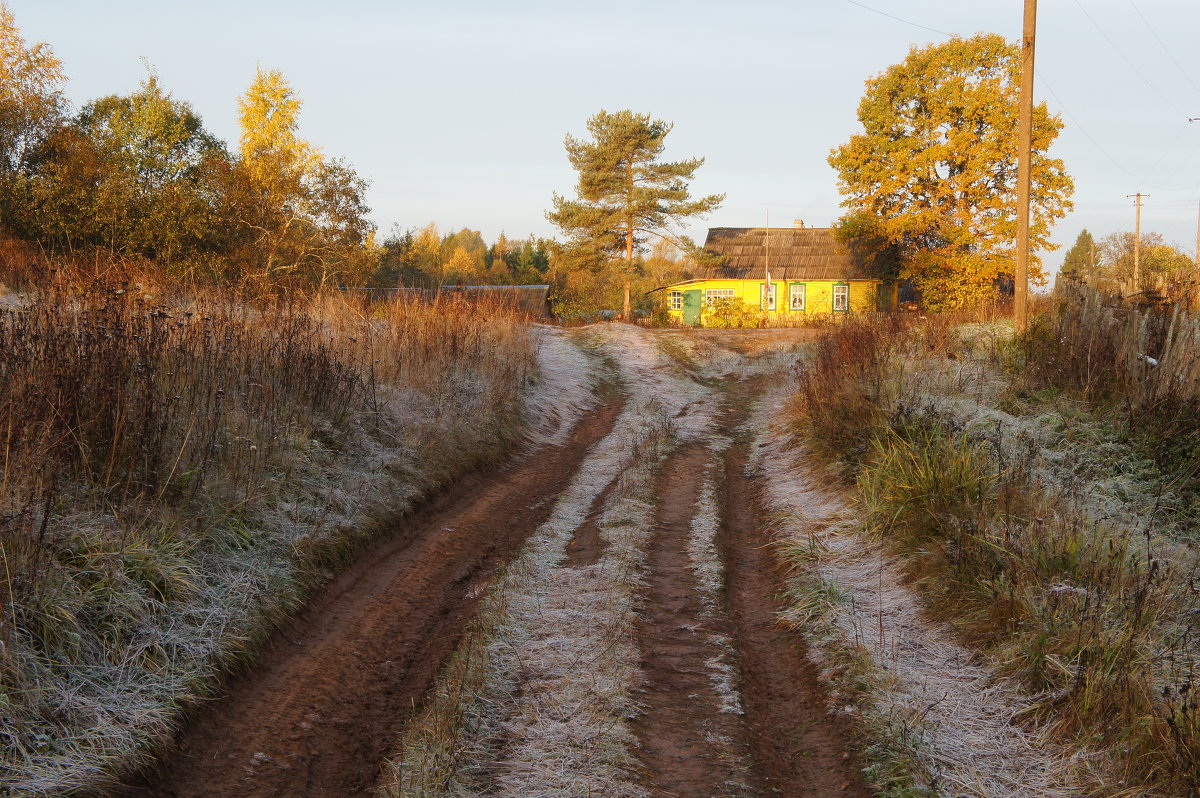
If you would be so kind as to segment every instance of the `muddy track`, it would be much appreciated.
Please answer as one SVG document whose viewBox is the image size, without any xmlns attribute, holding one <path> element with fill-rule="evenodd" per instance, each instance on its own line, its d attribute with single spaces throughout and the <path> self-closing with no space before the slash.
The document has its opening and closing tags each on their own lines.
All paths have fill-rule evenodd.
<svg viewBox="0 0 1200 798">
<path fill-rule="evenodd" d="M 707 618 L 700 588 L 691 566 L 688 549 L 692 521 L 711 454 L 706 446 L 692 443 L 675 450 L 663 464 L 658 481 L 654 536 L 647 555 L 647 573 L 643 604 L 636 630 L 645 682 L 641 698 L 644 710 L 633 724 L 642 750 L 641 760 L 656 796 L 712 796 L 728 794 L 728 786 L 738 780 L 736 764 L 714 754 L 713 738 L 735 739 L 740 736 L 738 716 L 721 712 L 721 698 L 716 692 L 707 662 L 723 654 L 711 637 L 718 621 Z"/>
<path fill-rule="evenodd" d="M 773 550 L 768 527 L 761 521 L 756 483 L 746 473 L 751 435 L 738 429 L 734 445 L 725 451 L 722 502 L 722 530 L 718 540 L 726 570 L 726 598 L 741 667 L 741 689 L 745 710 L 745 730 L 751 757 L 752 786 L 755 795 L 797 798 L 836 796 L 870 797 L 848 742 L 847 732 L 829 713 L 829 699 L 800 636 L 779 627 L 775 621 L 786 587 L 786 577 Z M 753 382 L 736 385 L 730 395 L 724 427 L 731 432 L 744 422 L 755 393 Z"/>
<path fill-rule="evenodd" d="M 614 401 L 590 413 L 565 444 L 510 463 L 492 475 L 467 479 L 412 516 L 325 589 L 293 621 L 270 638 L 251 672 L 231 679 L 222 698 L 205 707 L 152 777 L 118 792 L 130 796 L 345 796 L 366 794 L 403 723 L 431 685 L 436 672 L 451 653 L 491 573 L 513 555 L 529 535 L 548 517 L 555 497 L 564 490 L 592 445 L 609 433 L 622 407 Z"/>
</svg>

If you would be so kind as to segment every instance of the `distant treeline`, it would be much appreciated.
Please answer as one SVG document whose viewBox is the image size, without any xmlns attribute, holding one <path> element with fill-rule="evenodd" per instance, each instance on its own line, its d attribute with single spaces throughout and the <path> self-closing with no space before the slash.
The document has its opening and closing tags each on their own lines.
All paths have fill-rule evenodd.
<svg viewBox="0 0 1200 798">
<path fill-rule="evenodd" d="M 74 110 L 62 95 L 66 80 L 62 64 L 48 44 L 25 42 L 8 7 L 0 0 L 0 284 L 29 282 L 58 266 L 106 268 L 119 263 L 122 273 L 154 275 L 164 279 L 225 285 L 249 292 L 308 291 L 345 286 L 431 286 L 461 283 L 520 284 L 551 283 L 561 311 L 580 318 L 620 306 L 619 284 L 624 279 L 607 258 L 580 259 L 551 239 L 499 237 L 489 244 L 475 229 L 442 234 L 435 226 L 395 228 L 380 242 L 365 199 L 367 183 L 345 160 L 330 157 L 298 134 L 301 99 L 281 72 L 260 68 L 238 102 L 239 136 L 235 147 L 212 134 L 189 103 L 172 97 L 151 67 L 136 92 L 101 97 Z M 644 312 L 653 304 L 645 292 L 677 277 L 690 263 L 671 247 L 659 247 L 633 264 L 634 288 Z"/>
<path fill-rule="evenodd" d="M 372 287 L 408 286 L 427 287 L 455 284 L 544 284 L 551 279 L 549 274 L 555 242 L 531 236 L 522 240 L 510 240 L 502 232 L 492 245 L 486 243 L 480 232 L 464 228 L 458 232 L 442 235 L 434 223 L 417 230 L 401 230 L 397 228 L 384 240 L 377 268 L 369 282 Z"/>
</svg>

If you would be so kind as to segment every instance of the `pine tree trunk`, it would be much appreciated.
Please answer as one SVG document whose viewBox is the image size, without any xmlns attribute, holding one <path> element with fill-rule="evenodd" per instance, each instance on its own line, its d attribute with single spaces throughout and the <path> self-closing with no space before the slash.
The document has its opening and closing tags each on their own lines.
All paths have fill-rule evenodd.
<svg viewBox="0 0 1200 798">
<path fill-rule="evenodd" d="M 631 312 L 631 301 L 630 297 L 633 254 L 633 227 L 631 222 L 627 230 L 627 238 L 626 255 L 627 267 L 626 279 L 624 287 L 624 298 L 622 315 L 622 319 L 628 323 L 632 321 Z"/>
</svg>

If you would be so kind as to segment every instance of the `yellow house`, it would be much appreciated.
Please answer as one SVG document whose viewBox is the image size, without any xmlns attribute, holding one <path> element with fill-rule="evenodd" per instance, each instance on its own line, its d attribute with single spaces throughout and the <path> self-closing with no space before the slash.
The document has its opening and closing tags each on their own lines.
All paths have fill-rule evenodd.
<svg viewBox="0 0 1200 798">
<path fill-rule="evenodd" d="M 869 275 L 836 238 L 831 228 L 811 228 L 798 221 L 792 228 L 713 228 L 708 231 L 704 249 L 723 260 L 723 265 L 702 271 L 696 278 L 656 289 L 653 293 L 664 292 L 667 308 L 672 318 L 686 325 L 700 325 L 723 300 L 740 300 L 742 308 L 758 314 L 769 323 L 788 324 L 808 316 L 877 311 L 892 304 L 882 280 Z"/>
</svg>

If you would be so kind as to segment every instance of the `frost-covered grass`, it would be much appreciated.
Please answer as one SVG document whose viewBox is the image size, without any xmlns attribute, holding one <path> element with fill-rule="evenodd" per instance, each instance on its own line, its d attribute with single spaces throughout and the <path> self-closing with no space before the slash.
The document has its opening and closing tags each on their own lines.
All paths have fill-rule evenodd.
<svg viewBox="0 0 1200 798">
<path fill-rule="evenodd" d="M 926 617 L 921 596 L 908 582 L 904 560 L 863 537 L 861 526 L 854 522 L 855 509 L 836 475 L 817 465 L 793 436 L 787 410 L 787 383 L 765 396 L 756 413 L 754 429 L 762 429 L 752 465 L 763 478 L 765 503 L 772 516 L 778 551 L 790 568 L 790 607 L 782 620 L 810 640 L 837 710 L 853 719 L 867 778 L 880 795 L 902 797 L 932 795 L 988 797 L 1074 795 L 1061 749 L 1040 735 L 1024 730 L 1016 721 L 1032 704 L 961 643 L 952 628 Z"/>
<path fill-rule="evenodd" d="M 713 391 L 672 369 L 652 334 L 628 325 L 604 325 L 577 330 L 574 337 L 594 359 L 614 364 L 627 402 L 611 433 L 591 450 L 569 488 L 557 501 L 551 515 L 489 591 L 468 638 L 439 677 L 437 690 L 398 742 L 399 754 L 387 765 L 381 794 L 411 796 L 649 796 L 638 770 L 637 741 L 628 722 L 639 712 L 637 697 L 640 675 L 635 625 L 646 552 L 653 526 L 655 475 L 668 450 L 682 442 L 715 439 L 717 398 Z M 693 526 L 693 564 L 714 612 L 721 573 L 714 540 L 718 524 L 714 482 L 709 478 Z M 598 562 L 580 567 L 566 562 L 565 549 L 597 499 L 614 480 L 618 484 L 595 518 L 606 546 Z M 729 712 L 740 711 L 732 656 L 720 656 L 708 663 L 715 688 Z M 713 740 L 715 755 L 736 759 L 732 741 Z M 568 372 L 604 378 L 604 367 L 594 364 L 588 369 Z M 732 648 L 723 638 L 714 643 Z"/>
<path fill-rule="evenodd" d="M 867 527 L 917 584 L 934 614 L 955 624 L 963 638 L 982 649 L 996 669 L 1015 678 L 1034 698 L 1021 717 L 1100 755 L 1083 759 L 1096 794 L 1181 794 L 1200 787 L 1200 733 L 1189 689 L 1199 654 L 1191 627 L 1198 608 L 1188 587 L 1200 567 L 1193 551 L 1162 535 L 1158 523 L 1174 500 L 1146 458 L 1115 440 L 1111 420 L 1101 420 L 1090 406 L 1056 396 L 1043 402 L 1028 394 L 1014 403 L 1005 351 L 928 327 L 896 331 L 864 327 L 818 346 L 818 356 L 806 370 L 790 413 L 808 446 L 842 468 L 856 484 L 857 499 Z M 844 450 L 827 446 L 834 425 L 854 427 Z"/>
<path fill-rule="evenodd" d="M 127 286 L 94 286 L 84 291 L 45 288 L 16 307 L 0 308 L 0 435 L 4 436 L 0 592 L 0 795 L 58 794 L 94 785 L 143 761 L 179 722 L 183 709 L 208 695 L 220 671 L 251 655 L 257 643 L 382 522 L 470 466 L 497 458 L 523 434 L 522 404 L 543 436 L 553 437 L 565 419 L 536 398 L 535 344 L 523 322 L 462 307 L 363 306 L 336 296 L 284 305 L 246 306 L 224 296 L 144 296 Z"/>
</svg>

